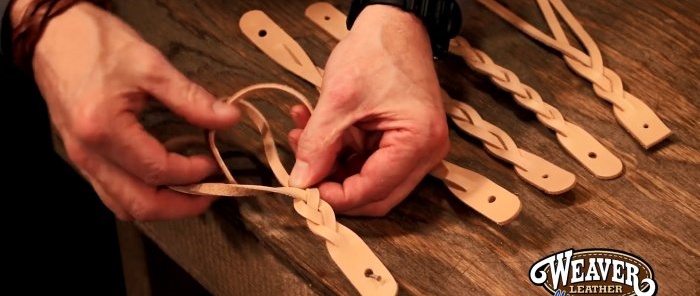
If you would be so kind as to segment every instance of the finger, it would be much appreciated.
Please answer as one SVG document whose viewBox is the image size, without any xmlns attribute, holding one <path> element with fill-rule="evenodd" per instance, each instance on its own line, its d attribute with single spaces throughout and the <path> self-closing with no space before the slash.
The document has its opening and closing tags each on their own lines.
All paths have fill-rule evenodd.
<svg viewBox="0 0 700 296">
<path fill-rule="evenodd" d="M 362 167 L 366 161 L 370 154 L 354 152 L 349 153 L 346 157 L 342 156 L 344 152 L 341 152 L 338 160 L 335 165 L 335 168 L 332 172 L 324 181 L 342 182 L 350 176 L 357 174 L 361 171 Z"/>
<path fill-rule="evenodd" d="M 393 195 L 398 199 L 405 197 L 427 172 L 426 166 L 431 166 L 422 155 L 423 150 L 416 150 L 416 146 L 410 141 L 411 137 L 405 137 L 401 131 L 386 132 L 380 144 L 380 148 L 371 155 L 364 164 L 360 172 L 345 179 L 342 184 L 338 183 L 324 183 L 319 187 L 322 197 L 337 211 L 342 212 L 370 203 L 389 198 Z"/>
<path fill-rule="evenodd" d="M 82 144 L 69 134 L 64 137 L 64 144 L 68 157 L 75 166 L 79 174 L 89 182 L 105 206 L 120 220 L 131 220 L 131 217 L 123 207 L 107 194 L 100 182 L 92 175 L 99 171 L 101 166 L 109 163 L 108 161 L 101 157 L 96 153 L 89 151 L 86 146 Z"/>
<path fill-rule="evenodd" d="M 98 182 L 93 178 L 86 174 L 86 178 L 93 188 L 104 205 L 114 214 L 117 219 L 124 221 L 130 221 L 134 218 L 116 201 L 110 196 L 102 186 L 101 182 Z"/>
<path fill-rule="evenodd" d="M 340 170 L 345 171 L 341 165 L 336 160 L 332 165 L 327 177 L 333 180 L 337 180 L 341 176 L 347 176 L 347 173 L 340 173 Z M 293 129 L 288 135 L 288 139 L 290 146 L 296 155 L 298 143 L 298 140 L 302 132 L 302 129 Z"/>
<path fill-rule="evenodd" d="M 359 198 L 355 204 L 343 204 L 333 203 L 337 213 L 353 216 L 363 216 L 380 217 L 386 215 L 392 209 L 406 198 L 427 173 L 422 170 L 416 170 L 408 177 L 389 193 L 375 201 L 371 199 Z M 327 184 L 322 184 L 319 189 L 324 200 L 329 199 L 333 199 L 333 195 L 344 191 L 345 184 L 341 185 L 338 183 L 329 183 Z"/>
<path fill-rule="evenodd" d="M 385 200 L 397 201 L 390 206 L 395 205 L 406 196 L 420 180 L 421 177 L 417 174 L 412 174 L 412 180 L 407 176 L 405 181 L 400 179 L 395 176 L 387 176 L 387 178 L 379 180 L 375 179 L 373 180 L 358 174 L 345 179 L 344 183 L 328 182 L 322 183 L 319 187 L 322 198 L 331 205 L 334 210 L 339 213 L 345 213 L 363 206 Z M 362 212 L 361 215 L 369 215 L 374 216 L 386 214 L 380 211 L 372 213 Z"/>
<path fill-rule="evenodd" d="M 296 153 L 299 139 L 303 130 L 301 128 L 297 128 L 292 130 L 288 133 L 288 142 L 290 146 L 296 155 Z"/>
<path fill-rule="evenodd" d="M 338 110 L 332 103 L 324 104 L 321 97 L 317 110 L 310 118 L 299 138 L 296 151 L 296 162 L 290 176 L 290 186 L 302 188 L 305 188 L 318 182 L 328 175 L 331 170 L 339 152 L 343 145 L 342 136 L 354 120 L 352 116 L 348 115 L 349 110 Z"/>
<path fill-rule="evenodd" d="M 381 217 L 387 215 L 392 209 L 398 205 L 409 195 L 412 190 L 410 188 L 409 191 L 404 194 L 400 193 L 394 193 L 390 194 L 387 198 L 379 201 L 373 202 L 368 203 L 352 209 L 344 211 L 338 213 L 345 215 L 352 216 L 360 216 Z M 408 184 L 408 182 L 405 187 L 413 188 L 417 185 Z"/>
<path fill-rule="evenodd" d="M 102 193 L 106 200 L 112 200 L 122 208 L 130 218 L 139 221 L 161 220 L 182 218 L 194 216 L 206 211 L 215 198 L 203 196 L 187 195 L 164 188 L 159 188 L 147 185 L 137 178 L 109 162 L 104 162 L 93 174 L 96 186 Z"/>
<path fill-rule="evenodd" d="M 210 129 L 221 129 L 233 125 L 240 117 L 240 112 L 238 108 L 218 100 L 211 94 L 202 87 L 191 81 L 176 69 L 157 51 L 151 58 L 151 66 L 146 68 L 146 78 L 138 82 L 142 89 L 151 94 L 175 113 L 182 116 L 188 121 L 199 126 Z"/>
<path fill-rule="evenodd" d="M 218 167 L 212 158 L 200 155 L 187 157 L 176 153 L 168 152 L 163 145 L 144 130 L 134 117 L 129 114 L 124 114 L 116 118 L 113 126 L 119 129 L 110 131 L 111 136 L 107 137 L 107 141 L 94 149 L 100 149 L 108 160 L 150 185 L 181 185 L 194 183 L 216 172 Z"/>
<path fill-rule="evenodd" d="M 304 129 L 306 126 L 311 115 L 311 114 L 307 108 L 303 105 L 294 105 L 290 110 L 290 114 L 294 122 L 296 128 L 299 129 Z"/>
</svg>

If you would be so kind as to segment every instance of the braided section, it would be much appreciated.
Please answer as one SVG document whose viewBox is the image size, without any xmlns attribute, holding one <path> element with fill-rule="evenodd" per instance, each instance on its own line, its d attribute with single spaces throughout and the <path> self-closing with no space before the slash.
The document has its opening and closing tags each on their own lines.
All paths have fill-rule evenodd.
<svg viewBox="0 0 700 296">
<path fill-rule="evenodd" d="M 540 122 L 557 133 L 557 140 L 576 160 L 597 177 L 603 179 L 609 179 L 619 176 L 622 172 L 623 166 L 621 161 L 589 133 L 580 127 L 566 120 L 558 109 L 544 102 L 538 92 L 531 87 L 521 82 L 515 73 L 494 63 L 486 53 L 472 47 L 465 38 L 459 36 L 451 40 L 450 52 L 461 56 L 470 67 L 477 72 L 488 76 L 495 85 L 511 93 L 518 104 L 536 113 L 536 116 Z M 593 159 L 588 155 L 597 155 Z M 585 145 L 587 149 L 580 147 Z"/>
<path fill-rule="evenodd" d="M 304 198 L 297 198 L 296 196 L 293 204 L 296 212 L 307 220 L 307 227 L 315 234 L 323 238 L 330 243 L 334 245 L 339 245 L 341 239 L 338 233 L 338 227 L 335 215 L 329 204 L 320 199 L 320 195 L 318 189 L 306 189 Z"/>
<path fill-rule="evenodd" d="M 496 64 L 492 60 L 486 53 L 472 47 L 466 39 L 459 36 L 451 40 L 450 51 L 461 56 L 472 69 L 482 74 L 489 76 L 491 81 L 499 87 L 513 94 L 513 97 L 517 103 L 531 111 L 535 112 L 539 121 L 559 134 L 566 136 L 565 128 L 567 123 L 559 110 L 552 106 L 544 102 L 538 92 L 531 87 L 521 82 L 516 74 L 511 71 Z"/>
<path fill-rule="evenodd" d="M 459 128 L 482 141 L 485 147 L 489 152 L 510 163 L 526 170 L 530 165 L 529 161 L 521 155 L 521 151 L 510 136 L 504 131 L 498 127 L 482 119 L 476 110 L 469 105 L 449 98 L 443 91 L 444 102 L 446 111 L 448 115 Z"/>
<path fill-rule="evenodd" d="M 573 188 L 575 184 L 575 177 L 572 173 L 561 168 L 534 154 L 519 148 L 508 134 L 494 125 L 482 119 L 478 113 L 469 105 L 449 98 L 443 89 L 443 98 L 446 112 L 458 127 L 483 141 L 485 149 L 491 154 L 514 165 L 515 173 L 528 183 L 549 194 L 560 194 Z"/>
<path fill-rule="evenodd" d="M 536 0 L 554 37 L 547 35 L 530 24 L 496 1 L 492 0 L 477 0 L 490 10 L 529 36 L 562 53 L 567 64 L 572 70 L 592 83 L 595 94 L 599 97 L 612 104 L 614 113 L 621 125 L 645 148 L 649 148 L 671 135 L 671 131 L 645 103 L 625 90 L 621 78 L 615 72 L 604 65 L 601 52 L 596 43 L 561 0 Z M 588 53 L 583 52 L 570 44 L 554 10 L 555 9 L 583 46 Z"/>
<path fill-rule="evenodd" d="M 538 0 L 537 2 L 556 40 L 570 47 L 570 43 L 554 11 L 554 8 L 581 42 L 588 53 L 588 59 L 581 59 L 576 56 L 564 56 L 564 60 L 573 71 L 590 81 L 597 96 L 613 104 L 614 114 L 621 123 L 645 148 L 649 148 L 669 136 L 672 132 L 645 103 L 625 90 L 621 79 L 617 73 L 604 66 L 601 53 L 596 43 L 561 0 Z"/>
<path fill-rule="evenodd" d="M 604 66 L 601 53 L 596 43 L 588 33 L 583 28 L 568 10 L 561 1 L 538 0 L 537 2 L 544 15 L 546 21 L 553 33 L 554 37 L 557 41 L 570 47 L 570 43 L 552 7 L 550 3 L 555 5 L 565 21 L 571 28 L 589 53 L 588 55 L 563 56 L 565 61 L 575 72 L 593 83 L 594 93 L 609 102 L 622 111 L 633 110 L 633 106 L 625 99 L 626 93 L 623 86 L 621 78 L 615 72 Z"/>
</svg>

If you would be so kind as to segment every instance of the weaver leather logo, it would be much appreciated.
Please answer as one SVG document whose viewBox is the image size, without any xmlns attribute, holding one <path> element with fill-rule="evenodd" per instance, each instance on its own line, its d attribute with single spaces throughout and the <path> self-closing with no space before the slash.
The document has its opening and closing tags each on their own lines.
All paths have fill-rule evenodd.
<svg viewBox="0 0 700 296">
<path fill-rule="evenodd" d="M 653 278 L 652 268 L 643 260 L 631 254 L 615 250 L 605 249 L 588 249 L 578 250 L 570 249 L 548 256 L 533 264 L 529 273 L 530 280 L 536 285 L 542 286 L 551 293 L 558 296 L 592 295 L 651 296 L 657 294 L 657 285 Z"/>
</svg>

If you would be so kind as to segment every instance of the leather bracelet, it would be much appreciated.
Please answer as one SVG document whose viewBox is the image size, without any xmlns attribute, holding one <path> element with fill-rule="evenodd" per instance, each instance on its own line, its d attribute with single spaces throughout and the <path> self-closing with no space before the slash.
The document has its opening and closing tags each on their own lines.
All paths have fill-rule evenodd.
<svg viewBox="0 0 700 296">
<path fill-rule="evenodd" d="M 11 54 L 15 65 L 21 70 L 31 74 L 33 72 L 32 65 L 32 61 L 36 45 L 41 37 L 49 21 L 53 18 L 61 14 L 74 5 L 83 0 L 37 0 L 29 4 L 23 15 L 18 25 L 12 30 L 11 47 L 12 49 Z M 105 0 L 87 1 L 102 7 L 107 4 Z M 12 10 L 17 1 L 13 0 L 7 8 Z"/>
</svg>

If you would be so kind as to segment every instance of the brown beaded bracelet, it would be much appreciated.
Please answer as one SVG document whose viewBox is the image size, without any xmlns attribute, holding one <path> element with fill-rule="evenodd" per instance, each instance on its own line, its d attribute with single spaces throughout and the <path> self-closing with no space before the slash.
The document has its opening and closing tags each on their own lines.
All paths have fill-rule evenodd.
<svg viewBox="0 0 700 296">
<path fill-rule="evenodd" d="M 20 69 L 28 73 L 33 73 L 32 60 L 36 45 L 43 33 L 48 22 L 54 17 L 59 15 L 64 12 L 75 4 L 81 2 L 81 0 L 36 0 L 29 4 L 29 5 L 24 13 L 20 22 L 12 31 L 12 54 L 15 65 Z M 101 6 L 105 6 L 107 1 L 100 0 L 88 1 Z M 11 10 L 17 0 L 13 0 L 7 8 Z"/>
</svg>

